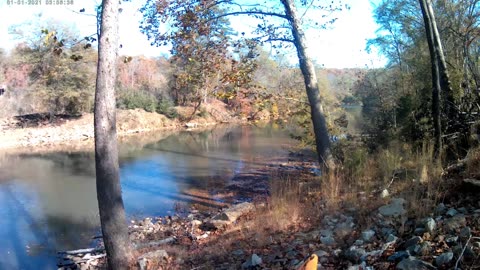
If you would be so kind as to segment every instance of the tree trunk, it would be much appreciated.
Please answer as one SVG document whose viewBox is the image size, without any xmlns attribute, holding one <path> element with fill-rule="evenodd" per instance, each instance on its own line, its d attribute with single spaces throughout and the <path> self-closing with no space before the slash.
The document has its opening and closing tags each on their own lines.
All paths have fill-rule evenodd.
<svg viewBox="0 0 480 270">
<path fill-rule="evenodd" d="M 299 64 L 303 75 L 307 94 L 311 109 L 311 115 L 315 137 L 316 144 L 316 148 L 320 165 L 325 169 L 333 169 L 335 165 L 330 149 L 330 144 L 328 132 L 321 102 L 320 94 L 314 66 L 308 54 L 307 49 L 308 51 L 305 35 L 301 27 L 301 25 L 294 2 L 291 0 L 281 0 L 282 3 L 285 9 L 285 13 L 291 25 L 293 37 L 299 60 Z"/>
<path fill-rule="evenodd" d="M 129 239 L 119 177 L 119 171 L 116 126 L 115 91 L 115 84 L 117 72 L 116 65 L 118 50 L 118 26 L 119 0 L 103 0 L 101 27 L 99 45 L 95 100 L 94 122 L 95 134 L 95 152 L 97 196 L 104 243 L 107 255 L 108 269 L 128 269 L 131 258 L 131 245 Z"/>
<path fill-rule="evenodd" d="M 454 102 L 453 91 L 451 87 L 451 83 L 449 77 L 447 66 L 439 32 L 436 23 L 436 21 L 432 5 L 430 0 L 424 0 L 426 7 L 426 11 L 430 20 L 431 28 L 435 49 L 437 56 L 437 63 L 439 70 L 439 74 L 440 88 L 444 95 L 444 109 L 446 115 L 450 121 L 455 121 L 455 116 L 456 114 L 454 106 Z"/>
<path fill-rule="evenodd" d="M 440 92 L 441 88 L 440 79 L 440 71 L 437 50 L 437 46 L 435 46 L 434 35 L 432 20 L 428 11 L 427 0 L 419 0 L 421 8 L 425 26 L 427 41 L 428 44 L 431 62 L 432 84 L 432 111 L 434 131 L 434 154 L 437 158 L 442 148 L 441 136 L 442 134 L 441 123 L 440 100 Z"/>
</svg>

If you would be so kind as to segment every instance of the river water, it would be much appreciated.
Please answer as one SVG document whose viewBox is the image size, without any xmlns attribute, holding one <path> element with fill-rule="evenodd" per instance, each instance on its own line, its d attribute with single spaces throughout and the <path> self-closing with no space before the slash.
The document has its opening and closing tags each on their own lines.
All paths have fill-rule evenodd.
<svg viewBox="0 0 480 270">
<path fill-rule="evenodd" d="M 92 236 L 99 234 L 99 222 L 96 196 L 94 154 L 88 151 L 70 151 L 66 150 L 39 154 L 26 154 L 4 157 L 0 160 L 0 269 L 56 269 L 56 252 L 87 247 L 92 244 Z M 265 161 L 274 158 L 285 158 L 287 154 L 286 147 L 293 143 L 286 133 L 270 126 L 264 127 L 240 126 L 225 126 L 199 132 L 181 132 L 155 139 L 136 138 L 121 144 L 119 158 L 124 202 L 127 214 L 130 219 L 171 214 L 179 205 L 188 206 L 194 204 L 199 207 L 214 205 L 217 199 L 195 195 L 199 192 L 223 188 L 236 173 L 249 170 L 258 166 L 265 166 Z"/>
</svg>

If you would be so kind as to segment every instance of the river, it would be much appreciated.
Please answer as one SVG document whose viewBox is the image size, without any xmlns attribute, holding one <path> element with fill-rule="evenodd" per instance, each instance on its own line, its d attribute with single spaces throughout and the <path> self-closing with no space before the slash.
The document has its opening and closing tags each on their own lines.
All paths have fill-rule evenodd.
<svg viewBox="0 0 480 270">
<path fill-rule="evenodd" d="M 87 247 L 93 244 L 92 236 L 99 234 L 99 222 L 96 196 L 94 154 L 90 151 L 65 151 L 38 153 L 25 153 L 3 157 L 0 161 L 0 269 L 56 269 L 56 252 Z M 225 126 L 203 131 L 184 131 L 169 135 L 153 141 L 136 138 L 121 144 L 119 157 L 121 181 L 126 212 L 129 219 L 172 214 L 180 206 L 212 206 L 220 199 L 213 197 L 202 197 L 195 194 L 223 188 L 236 173 L 253 169 L 258 166 L 265 166 L 265 162 L 277 157 L 281 159 L 287 156 L 286 146 L 293 143 L 286 132 L 268 126 L 264 127 L 242 126 Z"/>
</svg>

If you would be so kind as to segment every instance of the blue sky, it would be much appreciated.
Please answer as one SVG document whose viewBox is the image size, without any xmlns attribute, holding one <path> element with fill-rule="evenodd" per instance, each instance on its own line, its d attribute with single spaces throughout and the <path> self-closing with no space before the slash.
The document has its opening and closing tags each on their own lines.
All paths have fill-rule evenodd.
<svg viewBox="0 0 480 270">
<path fill-rule="evenodd" d="M 340 13 L 337 22 L 328 30 L 307 31 L 307 37 L 310 47 L 310 52 L 316 63 L 332 68 L 357 67 L 380 67 L 386 62 L 374 53 L 369 55 L 365 51 L 366 39 L 375 37 L 375 32 L 378 27 L 375 23 L 372 16 L 373 4 L 368 0 L 344 0 L 343 3 L 350 5 L 352 9 Z M 50 6 L 43 0 L 41 5 L 33 6 L 18 6 L 8 5 L 6 0 L 1 0 L 0 5 L 0 47 L 9 50 L 19 41 L 13 39 L 8 30 L 11 26 L 34 20 L 40 20 L 34 15 L 41 13 L 43 19 L 52 18 L 60 23 L 69 25 L 83 37 L 95 33 L 96 25 L 95 17 L 74 13 L 84 7 L 87 14 L 94 14 L 94 9 L 99 0 L 73 0 L 74 5 L 56 6 Z M 149 42 L 144 35 L 138 31 L 138 22 L 141 18 L 141 14 L 137 9 L 142 6 L 143 0 L 134 0 L 124 3 L 123 11 L 120 17 L 120 37 L 123 47 L 119 53 L 127 55 L 136 55 L 157 56 L 167 52 L 166 48 L 151 47 Z M 231 21 L 234 28 L 245 22 L 245 18 L 238 18 Z M 292 59 L 296 56 L 293 51 L 289 53 Z M 373 0 L 377 4 L 380 0 Z"/>
</svg>

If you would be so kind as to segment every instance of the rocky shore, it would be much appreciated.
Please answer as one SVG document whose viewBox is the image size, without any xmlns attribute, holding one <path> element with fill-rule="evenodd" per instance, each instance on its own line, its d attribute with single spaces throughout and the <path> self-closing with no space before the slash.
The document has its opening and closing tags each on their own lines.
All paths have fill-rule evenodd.
<svg viewBox="0 0 480 270">
<path fill-rule="evenodd" d="M 137 259 L 135 268 L 144 269 L 299 269 L 305 259 L 314 253 L 319 259 L 318 269 L 345 269 L 354 270 L 379 269 L 480 269 L 480 206 L 479 193 L 457 189 L 450 190 L 443 202 L 438 202 L 432 211 L 422 217 L 411 210 L 417 206 L 401 197 L 390 197 L 382 198 L 378 195 L 360 194 L 359 205 L 344 204 L 332 212 L 322 200 L 313 202 L 306 199 L 301 207 L 318 210 L 313 214 L 294 222 L 294 214 L 290 213 L 292 222 L 286 229 L 280 230 L 266 224 L 274 224 L 269 196 L 269 180 L 281 173 L 288 174 L 291 179 L 304 179 L 315 172 L 309 162 L 292 162 L 268 166 L 255 181 L 249 182 L 241 176 L 230 186 L 231 190 L 241 191 L 254 183 L 258 183 L 256 191 L 245 196 L 256 199 L 232 204 L 228 207 L 206 211 L 187 209 L 172 216 L 149 218 L 139 221 L 131 221 L 130 235 L 136 249 Z M 97 263 L 86 266 L 84 261 L 71 269 L 98 269 L 96 265 L 102 265 L 102 257 Z M 366 200 L 374 200 L 380 203 L 373 207 Z M 238 183 L 246 180 L 244 186 Z M 87 254 L 92 257 L 100 254 Z"/>
</svg>

